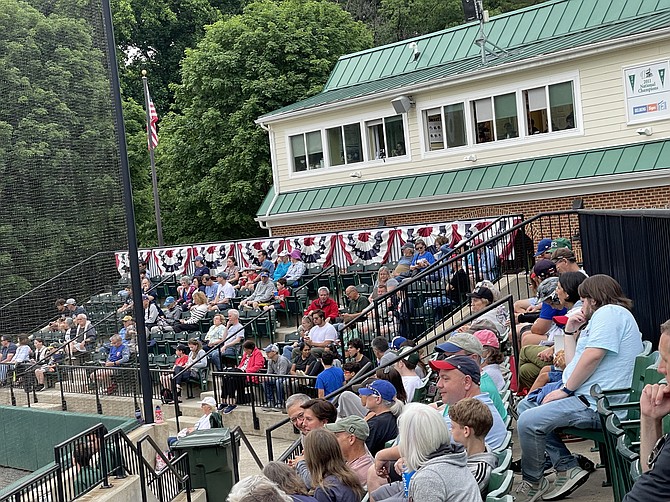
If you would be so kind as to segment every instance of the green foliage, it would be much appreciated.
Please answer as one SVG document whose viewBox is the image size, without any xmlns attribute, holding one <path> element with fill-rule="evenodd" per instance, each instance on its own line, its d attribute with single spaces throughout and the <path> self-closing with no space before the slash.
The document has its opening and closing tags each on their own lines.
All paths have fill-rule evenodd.
<svg viewBox="0 0 670 502">
<path fill-rule="evenodd" d="M 325 0 L 288 0 L 277 3 L 269 0 L 260 0 L 247 6 L 243 14 L 220 21 L 208 27 L 204 38 L 195 49 L 187 50 L 182 66 L 182 85 L 175 85 L 176 108 L 183 113 L 170 115 L 163 121 L 162 142 L 159 146 L 159 174 L 161 192 L 168 204 L 163 213 L 166 242 L 192 242 L 244 237 L 261 232 L 253 217 L 272 180 L 267 133 L 253 122 L 260 115 L 319 92 L 339 55 L 369 47 L 373 41 L 370 32 L 337 5 Z"/>
<path fill-rule="evenodd" d="M 20 0 L 0 0 L 0 174 L 0 191 L 3 200 L 0 213 L 0 304 L 95 252 L 113 249 L 125 242 L 115 137 L 108 76 L 102 52 L 95 45 L 93 28 L 88 21 L 95 15 L 87 2 L 70 2 L 62 9 L 59 3 L 35 3 L 39 10 Z"/>
</svg>

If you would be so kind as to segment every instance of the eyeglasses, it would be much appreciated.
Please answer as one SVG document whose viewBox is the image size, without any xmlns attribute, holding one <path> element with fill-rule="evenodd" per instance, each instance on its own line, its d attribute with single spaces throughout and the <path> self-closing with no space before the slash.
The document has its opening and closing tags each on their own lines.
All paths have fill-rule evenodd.
<svg viewBox="0 0 670 502">
<path fill-rule="evenodd" d="M 291 423 L 295 424 L 298 421 L 303 419 L 304 417 L 304 412 L 302 412 L 297 415 L 298 416 L 292 417 L 290 419 Z"/>
<path fill-rule="evenodd" d="M 415 249 L 420 250 L 425 249 L 425 246 L 416 246 Z"/>
</svg>

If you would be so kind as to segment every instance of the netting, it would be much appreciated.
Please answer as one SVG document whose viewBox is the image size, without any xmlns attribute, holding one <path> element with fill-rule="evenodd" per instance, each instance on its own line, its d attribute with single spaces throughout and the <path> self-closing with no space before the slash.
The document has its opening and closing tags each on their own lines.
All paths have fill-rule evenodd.
<svg viewBox="0 0 670 502">
<path fill-rule="evenodd" d="M 0 193 L 2 197 L 0 208 L 0 333 L 13 334 L 30 331 L 49 321 L 56 313 L 53 302 L 58 298 L 75 298 L 79 304 L 117 280 L 111 250 L 126 247 L 126 239 L 117 137 L 100 0 L 70 1 L 0 0 Z"/>
</svg>

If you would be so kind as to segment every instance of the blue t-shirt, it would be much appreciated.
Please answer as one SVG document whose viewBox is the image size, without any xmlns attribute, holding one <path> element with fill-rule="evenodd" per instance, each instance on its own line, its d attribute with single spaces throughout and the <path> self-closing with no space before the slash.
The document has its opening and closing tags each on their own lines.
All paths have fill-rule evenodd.
<svg viewBox="0 0 670 502">
<path fill-rule="evenodd" d="M 270 277 L 273 277 L 275 269 L 273 262 L 268 259 L 269 260 L 266 260 L 261 263 L 261 267 L 267 269 L 268 273 Z"/>
<path fill-rule="evenodd" d="M 344 383 L 344 374 L 342 369 L 338 367 L 331 367 L 321 372 L 317 377 L 316 384 L 316 389 L 324 389 L 324 395 L 327 395 L 339 389 Z"/>
<path fill-rule="evenodd" d="M 433 254 L 428 251 L 423 252 L 425 253 L 420 254 L 418 253 L 414 255 L 411 265 L 416 265 L 419 260 L 425 259 L 427 260 L 429 264 L 433 264 L 436 261 Z"/>
<path fill-rule="evenodd" d="M 563 372 L 563 384 L 567 382 L 586 348 L 598 348 L 606 350 L 606 354 L 589 378 L 579 388 L 574 389 L 576 395 L 582 395 L 588 398 L 592 408 L 596 409 L 595 399 L 590 396 L 590 387 L 597 382 L 603 390 L 622 388 L 628 388 L 631 384 L 635 358 L 643 349 L 640 331 L 632 313 L 625 308 L 617 305 L 605 305 L 595 311 L 586 327 L 581 332 L 576 347 L 575 355 L 573 359 Z"/>
</svg>

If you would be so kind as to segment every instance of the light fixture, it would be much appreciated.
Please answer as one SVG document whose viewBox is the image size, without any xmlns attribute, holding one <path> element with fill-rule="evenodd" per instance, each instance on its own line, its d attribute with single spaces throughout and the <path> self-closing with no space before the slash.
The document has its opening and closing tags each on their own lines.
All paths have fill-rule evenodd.
<svg viewBox="0 0 670 502">
<path fill-rule="evenodd" d="M 572 209 L 575 210 L 579 210 L 584 208 L 584 203 L 582 198 L 575 198 L 572 202 Z"/>
<path fill-rule="evenodd" d="M 475 162 L 477 161 L 477 157 L 476 154 L 471 154 L 466 156 L 462 159 L 465 161 Z"/>
<path fill-rule="evenodd" d="M 361 171 L 353 171 L 355 172 L 350 173 L 350 177 L 353 178 L 358 178 L 358 179 L 362 178 L 362 175 Z"/>
<path fill-rule="evenodd" d="M 651 136 L 653 133 L 653 131 L 651 127 L 643 127 L 645 128 L 640 128 L 636 130 L 637 134 L 643 136 L 641 135 L 647 136 Z"/>
<path fill-rule="evenodd" d="M 413 51 L 412 61 L 415 62 L 419 59 L 421 52 L 416 41 L 414 41 L 410 43 L 409 42 L 408 47 L 412 49 Z"/>
<path fill-rule="evenodd" d="M 410 109 L 415 104 L 411 97 L 402 95 L 396 98 L 391 101 L 391 103 L 396 113 L 400 114 L 407 113 Z"/>
</svg>

